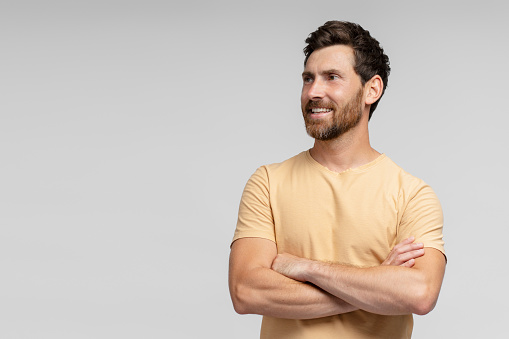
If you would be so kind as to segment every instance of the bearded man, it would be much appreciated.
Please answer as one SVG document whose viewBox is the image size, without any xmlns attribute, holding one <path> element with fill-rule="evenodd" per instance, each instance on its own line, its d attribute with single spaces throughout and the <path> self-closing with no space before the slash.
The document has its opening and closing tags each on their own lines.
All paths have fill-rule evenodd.
<svg viewBox="0 0 509 339">
<path fill-rule="evenodd" d="M 238 220 L 231 248 L 229 282 L 233 304 L 237 313 L 263 314 L 261 338 L 392 338 L 411 338 L 413 326 L 412 314 L 428 314 L 436 304 L 444 274 L 446 261 L 442 236 L 443 219 L 440 204 L 432 189 L 421 180 L 405 172 L 387 157 L 370 146 L 368 122 L 385 90 L 390 72 L 389 60 L 377 40 L 359 25 L 348 22 L 330 21 L 321 26 L 306 39 L 301 106 L 307 132 L 315 141 L 313 148 L 281 163 L 260 167 L 247 182 L 240 204 Z"/>
</svg>

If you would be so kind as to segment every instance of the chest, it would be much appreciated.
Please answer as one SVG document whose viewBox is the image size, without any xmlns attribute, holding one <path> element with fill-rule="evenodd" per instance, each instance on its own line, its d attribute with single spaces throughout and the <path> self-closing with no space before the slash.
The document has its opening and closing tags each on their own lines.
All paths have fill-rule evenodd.
<svg viewBox="0 0 509 339">
<path fill-rule="evenodd" d="M 366 182 L 361 179 L 355 180 L 315 180 L 311 182 L 302 181 L 283 184 L 276 188 L 271 196 L 278 251 L 318 260 L 337 262 L 360 266 L 372 266 L 380 264 L 386 257 L 393 246 L 397 233 L 398 216 L 397 203 L 397 193 L 384 186 L 383 180 Z"/>
</svg>

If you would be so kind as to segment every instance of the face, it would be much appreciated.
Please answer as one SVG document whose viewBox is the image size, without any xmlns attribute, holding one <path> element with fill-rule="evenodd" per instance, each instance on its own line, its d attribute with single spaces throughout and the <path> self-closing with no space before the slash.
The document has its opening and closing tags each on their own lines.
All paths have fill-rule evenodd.
<svg viewBox="0 0 509 339">
<path fill-rule="evenodd" d="M 336 45 L 316 50 L 310 55 L 303 73 L 303 86 L 301 98 L 301 105 L 307 132 L 312 137 L 319 140 L 330 140 L 336 138 L 357 126 L 362 116 L 364 105 L 363 101 L 364 95 L 363 87 L 359 76 L 354 72 L 354 56 L 352 47 L 341 45 Z"/>
</svg>

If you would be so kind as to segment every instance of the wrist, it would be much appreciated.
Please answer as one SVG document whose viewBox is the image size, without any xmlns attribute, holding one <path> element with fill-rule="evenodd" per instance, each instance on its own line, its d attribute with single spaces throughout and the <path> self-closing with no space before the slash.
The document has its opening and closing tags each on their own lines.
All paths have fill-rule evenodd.
<svg viewBox="0 0 509 339">
<path fill-rule="evenodd" d="M 306 259 L 303 263 L 303 268 L 302 266 L 303 274 L 303 278 L 308 282 L 314 283 L 313 280 L 315 279 L 313 279 L 316 275 L 316 271 L 318 268 L 319 262 L 314 260 Z"/>
</svg>

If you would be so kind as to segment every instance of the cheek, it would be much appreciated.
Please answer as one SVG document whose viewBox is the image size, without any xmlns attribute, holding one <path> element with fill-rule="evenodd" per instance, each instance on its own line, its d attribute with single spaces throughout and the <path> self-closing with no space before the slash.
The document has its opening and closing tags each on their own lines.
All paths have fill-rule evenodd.
<svg viewBox="0 0 509 339">
<path fill-rule="evenodd" d="M 301 96 L 301 105 L 303 106 L 307 103 L 308 99 L 306 92 L 303 90 L 302 89 Z"/>
</svg>

